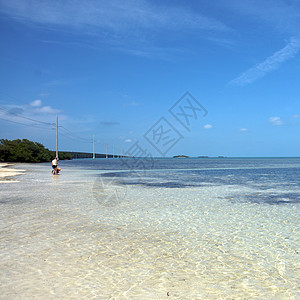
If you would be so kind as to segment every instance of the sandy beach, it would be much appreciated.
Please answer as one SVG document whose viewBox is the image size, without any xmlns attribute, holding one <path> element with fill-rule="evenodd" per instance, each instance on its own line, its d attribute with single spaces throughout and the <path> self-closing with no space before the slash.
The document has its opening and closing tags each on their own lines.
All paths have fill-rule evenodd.
<svg viewBox="0 0 300 300">
<path fill-rule="evenodd" d="M 296 229 L 298 220 L 297 211 L 293 205 L 280 207 L 228 201 L 228 197 L 238 193 L 250 193 L 252 188 L 223 184 L 218 186 L 209 184 L 202 187 L 187 187 L 183 189 L 150 188 L 140 185 L 117 187 L 110 177 L 99 179 L 99 173 L 104 172 L 86 168 L 76 169 L 61 162 L 62 171 L 60 176 L 52 176 L 50 164 L 25 164 L 14 166 L 15 172 L 22 172 L 17 168 L 27 169 L 26 173 L 17 177 L 19 182 L 13 185 L 8 182 L 1 184 L 0 197 L 0 299 L 219 299 L 296 299 L 298 278 Z M 107 199 L 117 189 L 118 198 Z"/>
<path fill-rule="evenodd" d="M 8 183 L 6 182 L 15 183 L 19 181 L 12 177 L 14 177 L 18 175 L 23 175 L 26 170 L 10 168 L 15 165 L 14 164 L 8 163 L 0 163 L 0 183 Z"/>
</svg>

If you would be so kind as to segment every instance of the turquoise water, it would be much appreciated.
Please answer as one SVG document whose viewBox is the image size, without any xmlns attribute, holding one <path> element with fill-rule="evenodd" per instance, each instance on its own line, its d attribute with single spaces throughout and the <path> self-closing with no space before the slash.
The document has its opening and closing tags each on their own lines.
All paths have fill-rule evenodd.
<svg viewBox="0 0 300 300">
<path fill-rule="evenodd" d="M 299 299 L 299 213 L 300 191 L 300 159 L 295 158 L 261 159 L 225 159 L 157 159 L 142 163 L 133 159 L 115 159 L 77 160 L 61 162 L 62 171 L 60 176 L 51 176 L 51 166 L 44 164 L 18 166 L 27 169 L 27 174 L 18 177 L 19 183 L 1 184 L 0 207 L 1 250 L 0 261 L 1 291 L 5 299 L 13 299 L 18 295 L 50 298 L 54 295 L 61 298 L 140 299 Z"/>
</svg>

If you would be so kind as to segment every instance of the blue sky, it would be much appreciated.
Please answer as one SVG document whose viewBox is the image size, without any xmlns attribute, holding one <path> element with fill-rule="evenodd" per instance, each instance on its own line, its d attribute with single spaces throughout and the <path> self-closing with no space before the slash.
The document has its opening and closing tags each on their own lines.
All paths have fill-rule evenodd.
<svg viewBox="0 0 300 300">
<path fill-rule="evenodd" d="M 0 0 L 0 29 L 1 33 L 0 62 L 0 137 L 9 139 L 24 138 L 40 142 L 50 149 L 55 149 L 55 118 L 59 115 L 59 145 L 61 150 L 92 151 L 92 136 L 95 135 L 97 153 L 104 153 L 106 142 L 111 153 L 113 144 L 116 152 L 125 152 L 136 143 L 156 157 L 161 155 L 160 149 L 151 145 L 144 136 L 160 118 L 164 118 L 183 136 L 164 154 L 170 156 L 178 154 L 219 156 L 300 156 L 300 1 L 285 0 L 171 1 L 140 0 L 114 1 Z M 192 119 L 189 131 L 168 111 L 187 91 L 208 111 L 207 115 L 199 114 L 197 119 Z"/>
</svg>

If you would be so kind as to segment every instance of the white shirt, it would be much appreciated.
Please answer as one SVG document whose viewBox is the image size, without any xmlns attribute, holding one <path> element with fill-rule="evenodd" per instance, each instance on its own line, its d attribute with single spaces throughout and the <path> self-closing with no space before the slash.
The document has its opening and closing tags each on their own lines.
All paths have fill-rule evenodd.
<svg viewBox="0 0 300 300">
<path fill-rule="evenodd" d="M 58 163 L 56 158 L 52 160 L 52 165 L 57 165 Z"/>
</svg>

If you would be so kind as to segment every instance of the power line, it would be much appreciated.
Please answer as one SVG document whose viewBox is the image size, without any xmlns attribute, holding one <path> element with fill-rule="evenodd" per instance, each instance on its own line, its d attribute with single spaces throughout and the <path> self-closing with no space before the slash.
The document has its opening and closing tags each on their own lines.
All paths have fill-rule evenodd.
<svg viewBox="0 0 300 300">
<path fill-rule="evenodd" d="M 72 137 L 73 136 L 67 135 L 65 134 L 60 132 L 59 135 L 59 136 L 63 136 L 70 139 L 74 141 L 76 141 L 78 140 Z"/>
<path fill-rule="evenodd" d="M 1 120 L 25 126 L 43 129 L 53 130 L 56 128 L 50 128 L 46 126 L 53 126 L 57 125 L 53 122 L 53 123 L 41 121 L 14 113 L 7 109 L 3 108 L 0 107 L 0 110 L 7 113 L 10 115 L 14 116 L 15 118 L 19 118 L 37 123 L 39 124 L 27 124 L 23 122 L 17 121 L 11 119 L 7 119 L 0 117 L 0 121 Z M 93 139 L 84 138 L 79 136 L 65 127 L 63 126 L 58 126 L 64 131 L 66 131 L 64 133 L 60 131 L 60 135 L 78 142 L 93 143 Z M 104 142 L 94 140 L 94 143 L 99 144 L 104 144 Z M 43 127 L 40 125 L 44 125 Z M 4 115 L 7 116 L 7 114 Z"/>
<path fill-rule="evenodd" d="M 6 109 L 0 108 L 0 110 L 7 112 L 12 115 L 16 116 L 16 117 L 32 121 L 43 124 L 48 125 L 54 126 L 55 124 L 56 123 L 52 123 L 41 121 L 34 119 L 19 115 L 15 113 L 11 113 L 10 111 Z"/>
<path fill-rule="evenodd" d="M 81 137 L 80 137 L 68 129 L 63 126 L 59 126 L 59 128 L 63 129 L 65 131 L 65 135 L 63 132 L 60 132 L 60 135 L 62 135 L 75 141 L 79 141 L 87 143 L 92 143 L 92 141 L 93 140 Z M 55 128 L 51 128 L 43 126 L 43 127 L 38 124 L 28 124 L 21 122 L 3 118 L 0 117 L 0 121 L 1 120 L 25 126 L 37 128 L 52 130 L 56 129 Z M 51 126 L 55 125 L 55 123 L 51 123 L 40 121 L 25 117 L 21 116 L 17 116 L 22 118 L 40 123 L 42 125 L 51 125 Z M 8 112 L 7 110 L 0 108 L 0 110 Z"/>
<path fill-rule="evenodd" d="M 60 126 L 58 127 L 66 131 L 66 134 L 70 134 L 69 135 L 74 137 L 75 138 L 83 141 L 84 142 L 92 143 L 92 139 L 89 139 L 80 137 L 76 134 L 71 131 L 63 126 Z"/>
<path fill-rule="evenodd" d="M 43 129 L 53 130 L 55 128 L 44 127 L 38 126 L 40 125 L 32 124 L 27 124 L 11 120 L 5 119 L 0 117 L 1 120 L 17 124 L 23 125 L 25 126 L 38 128 Z"/>
<path fill-rule="evenodd" d="M 5 92 L 2 91 L 4 90 L 0 90 L 0 94 L 6 95 L 4 96 L 7 97 L 13 100 L 18 102 L 18 99 L 17 98 L 10 95 Z"/>
<path fill-rule="evenodd" d="M 4 117 L 9 117 L 9 115 L 13 116 L 13 117 L 22 119 L 34 122 L 39 124 L 27 124 L 23 122 L 12 120 L 11 118 L 9 119 L 1 118 L 0 116 L 0 120 L 1 120 L 21 125 L 25 126 L 51 130 L 53 130 L 56 128 L 42 127 L 39 125 L 50 126 L 54 126 L 57 124 L 53 122 L 54 123 L 46 122 L 42 121 L 28 117 L 20 115 L 19 114 L 5 108 L 0 108 L 0 110 L 6 113 Z M 93 141 L 94 140 L 81 137 L 76 134 L 63 126 L 58 127 L 65 131 L 65 133 L 61 132 L 60 131 L 60 135 L 78 142 L 93 143 Z M 17 99 L 7 94 L 6 95 L 6 96 L 12 99 L 17 100 Z M 0 90 L 0 94 L 2 93 L 3 95 L 3 91 Z"/>
<path fill-rule="evenodd" d="M 70 139 L 74 141 L 87 143 L 87 142 L 83 141 L 78 140 L 80 141 L 77 140 L 79 139 L 69 134 L 65 133 L 59 132 L 59 136 L 63 136 Z M 93 143 L 91 142 L 89 142 L 89 143 Z"/>
</svg>

